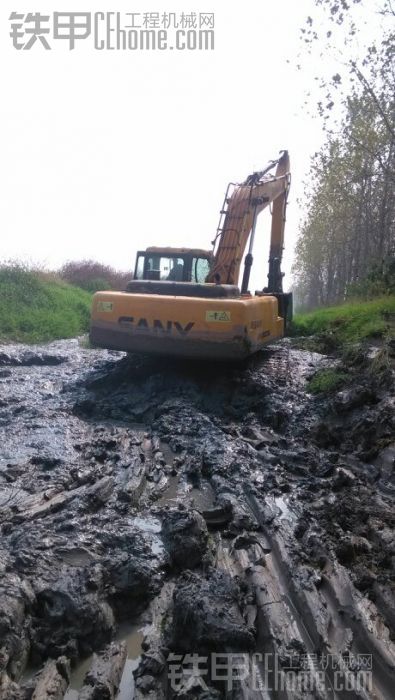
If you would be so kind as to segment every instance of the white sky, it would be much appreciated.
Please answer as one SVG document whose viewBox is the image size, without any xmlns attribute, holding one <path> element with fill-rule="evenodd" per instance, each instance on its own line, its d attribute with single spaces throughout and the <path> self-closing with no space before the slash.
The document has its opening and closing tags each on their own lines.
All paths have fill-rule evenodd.
<svg viewBox="0 0 395 700">
<path fill-rule="evenodd" d="M 290 151 L 293 182 L 286 233 L 285 271 L 289 273 L 299 217 L 297 198 L 302 192 L 302 182 L 311 155 L 322 140 L 320 121 L 303 114 L 303 93 L 311 83 L 316 65 L 297 73 L 294 64 L 299 45 L 299 30 L 312 8 L 313 0 L 283 0 L 277 3 L 252 0 L 244 3 L 195 0 L 188 8 L 179 0 L 158 0 L 154 3 L 132 4 L 123 0 L 107 4 L 78 3 L 78 11 L 163 12 L 215 12 L 215 51 L 133 51 L 95 51 L 89 39 L 78 42 L 75 51 L 69 51 L 65 42 L 49 40 L 54 50 L 46 52 L 38 43 L 28 51 L 15 51 L 9 36 L 9 12 L 76 10 L 75 5 L 31 0 L 27 4 L 3 2 L 0 14 L 1 38 L 1 122 L 0 257 L 25 259 L 55 267 L 70 259 L 92 258 L 125 270 L 133 268 L 135 251 L 148 245 L 176 245 L 210 247 L 228 180 L 242 180 L 286 148 Z M 266 284 L 268 238 L 270 218 L 266 211 L 260 216 L 255 253 L 255 287 Z"/>
</svg>

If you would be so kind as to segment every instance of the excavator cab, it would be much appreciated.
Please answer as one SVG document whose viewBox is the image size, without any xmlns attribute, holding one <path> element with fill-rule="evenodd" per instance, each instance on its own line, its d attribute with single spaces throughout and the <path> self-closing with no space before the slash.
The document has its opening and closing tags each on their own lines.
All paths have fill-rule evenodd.
<svg viewBox="0 0 395 700">
<path fill-rule="evenodd" d="M 137 253 L 134 277 L 127 285 L 125 292 L 98 291 L 93 297 L 90 338 L 92 344 L 104 348 L 142 353 L 159 354 L 191 358 L 224 360 L 231 359 L 242 359 L 258 351 L 266 344 L 283 336 L 292 311 L 292 296 L 283 292 L 281 267 L 287 198 L 290 184 L 289 161 L 288 153 L 284 151 L 281 156 L 262 171 L 254 173 L 241 183 L 231 183 L 227 190 L 216 235 L 213 242 L 213 252 L 201 249 L 151 247 Z M 253 295 L 249 289 L 257 214 L 272 204 L 272 218 L 268 286 Z M 239 288 L 240 267 L 244 258 L 244 270 Z"/>
<path fill-rule="evenodd" d="M 138 251 L 136 258 L 136 262 L 134 276 L 134 280 L 145 280 L 183 282 L 204 283 L 210 271 L 213 258 L 212 252 L 198 249 L 149 247 L 144 251 Z"/>
</svg>

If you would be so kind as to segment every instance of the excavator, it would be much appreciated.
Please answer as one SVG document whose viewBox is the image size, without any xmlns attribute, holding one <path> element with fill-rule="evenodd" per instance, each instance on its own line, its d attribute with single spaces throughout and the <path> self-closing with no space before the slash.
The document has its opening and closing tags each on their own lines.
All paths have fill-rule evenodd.
<svg viewBox="0 0 395 700">
<path fill-rule="evenodd" d="M 252 173 L 243 183 L 229 183 L 226 193 L 212 250 L 163 247 L 150 247 L 137 253 L 134 275 L 124 291 L 98 291 L 93 298 L 90 333 L 91 344 L 98 347 L 136 353 L 144 353 L 217 360 L 241 360 L 257 352 L 266 344 L 284 335 L 287 325 L 292 317 L 292 293 L 283 293 L 283 275 L 281 269 L 287 201 L 290 185 L 290 163 L 287 151 L 282 151 L 278 159 L 270 162 L 264 170 Z M 271 236 L 267 287 L 252 294 L 249 290 L 257 218 L 262 209 L 271 206 Z M 238 284 L 243 257 L 244 267 L 240 288 Z"/>
</svg>

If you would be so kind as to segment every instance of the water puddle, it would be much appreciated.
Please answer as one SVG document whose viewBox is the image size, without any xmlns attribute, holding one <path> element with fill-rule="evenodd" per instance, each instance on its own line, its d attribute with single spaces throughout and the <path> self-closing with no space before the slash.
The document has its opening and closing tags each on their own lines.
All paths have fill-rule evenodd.
<svg viewBox="0 0 395 700">
<path fill-rule="evenodd" d="M 115 641 L 125 641 L 127 648 L 127 656 L 120 684 L 119 690 L 116 696 L 116 700 L 132 700 L 134 696 L 134 678 L 133 673 L 139 663 L 142 650 L 142 644 L 144 633 L 147 628 L 125 623 L 119 626 Z M 81 661 L 72 671 L 69 687 L 64 697 L 64 700 L 78 700 L 78 696 L 84 682 L 84 679 L 92 663 L 93 656 L 92 655 Z"/>
<path fill-rule="evenodd" d="M 78 663 L 78 665 L 73 669 L 71 673 L 70 684 L 68 689 L 64 697 L 64 700 L 78 700 L 79 691 L 82 687 L 85 676 L 89 669 L 91 665 L 93 657 L 90 656 Z"/>
<path fill-rule="evenodd" d="M 289 499 L 282 496 L 278 497 L 273 497 L 272 500 L 275 507 L 281 511 L 279 518 L 288 520 L 291 523 L 293 523 L 297 520 L 298 514 L 292 503 L 290 505 Z"/>
<path fill-rule="evenodd" d="M 159 533 L 161 529 L 161 525 L 160 521 L 156 518 L 151 516 L 144 517 L 138 516 L 131 520 L 131 523 L 143 531 L 149 533 Z"/>
<path fill-rule="evenodd" d="M 90 564 L 95 561 L 95 557 L 89 550 L 84 547 L 77 547 L 66 548 L 59 548 L 58 551 L 63 562 L 70 566 L 81 567 L 86 566 Z"/>
<path fill-rule="evenodd" d="M 162 496 L 155 502 L 157 506 L 174 505 L 181 502 L 198 510 L 207 510 L 211 508 L 214 502 L 215 498 L 214 492 L 209 482 L 201 482 L 199 487 L 181 479 L 179 476 L 169 477 L 168 484 Z"/>
<path fill-rule="evenodd" d="M 159 519 L 150 515 L 146 516 L 140 516 L 133 517 L 130 521 L 132 525 L 133 525 L 143 532 L 149 535 L 152 553 L 158 557 L 163 551 L 163 544 L 159 536 L 161 529 L 161 523 Z"/>
<path fill-rule="evenodd" d="M 177 476 L 171 476 L 168 478 L 168 482 L 164 492 L 161 497 L 156 500 L 154 504 L 161 506 L 168 504 L 170 505 L 178 499 L 179 495 L 179 486 L 180 478 L 177 474 Z"/>
<path fill-rule="evenodd" d="M 200 510 L 209 510 L 213 505 L 215 498 L 214 491 L 210 483 L 206 482 L 202 482 L 200 486 L 201 487 L 187 486 L 186 492 L 188 497 L 193 503 L 194 507 Z"/>
<path fill-rule="evenodd" d="M 141 628 L 134 626 L 124 625 L 120 627 L 117 637 L 118 640 L 126 641 L 127 647 L 127 657 L 124 668 L 118 693 L 115 700 L 131 700 L 134 696 L 134 678 L 133 673 L 138 666 L 142 650 L 142 645 L 145 628 Z"/>
<path fill-rule="evenodd" d="M 159 444 L 159 448 L 162 453 L 167 464 L 171 465 L 173 462 L 173 460 L 176 455 L 173 451 L 168 443 L 160 440 Z"/>
</svg>

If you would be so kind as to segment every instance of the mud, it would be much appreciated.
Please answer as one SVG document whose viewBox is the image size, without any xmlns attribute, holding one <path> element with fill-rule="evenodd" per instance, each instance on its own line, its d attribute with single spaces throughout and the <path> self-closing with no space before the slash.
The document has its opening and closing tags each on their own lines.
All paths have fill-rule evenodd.
<svg viewBox="0 0 395 700">
<path fill-rule="evenodd" d="M 393 588 L 395 557 L 393 496 L 394 492 L 395 420 L 392 370 L 378 380 L 365 356 L 348 389 L 333 396 L 314 398 L 306 392 L 306 381 L 317 369 L 335 362 L 327 357 L 294 348 L 285 340 L 242 366 L 160 360 L 85 349 L 76 341 L 61 341 L 42 347 L 5 346 L 0 351 L 0 571 L 0 698 L 56 697 L 44 685 L 53 683 L 58 697 L 83 698 L 254 697 L 392 698 L 395 685 L 395 622 Z M 208 667 L 192 673 L 185 655 L 196 654 L 204 658 L 225 654 L 242 654 L 251 662 L 260 655 L 253 673 L 232 680 L 232 689 Z M 320 677 L 317 665 L 329 656 L 343 662 L 370 657 L 373 666 L 369 688 L 337 689 L 335 671 L 327 665 Z M 316 685 L 279 690 L 266 677 L 266 660 L 282 680 L 291 666 L 302 679 L 302 658 L 310 664 L 309 677 Z M 122 643 L 131 625 L 139 632 L 138 654 L 131 657 Z M 183 660 L 176 681 L 172 682 L 169 655 Z M 355 679 L 358 667 L 346 672 Z M 76 686 L 77 673 L 85 677 Z"/>
</svg>

